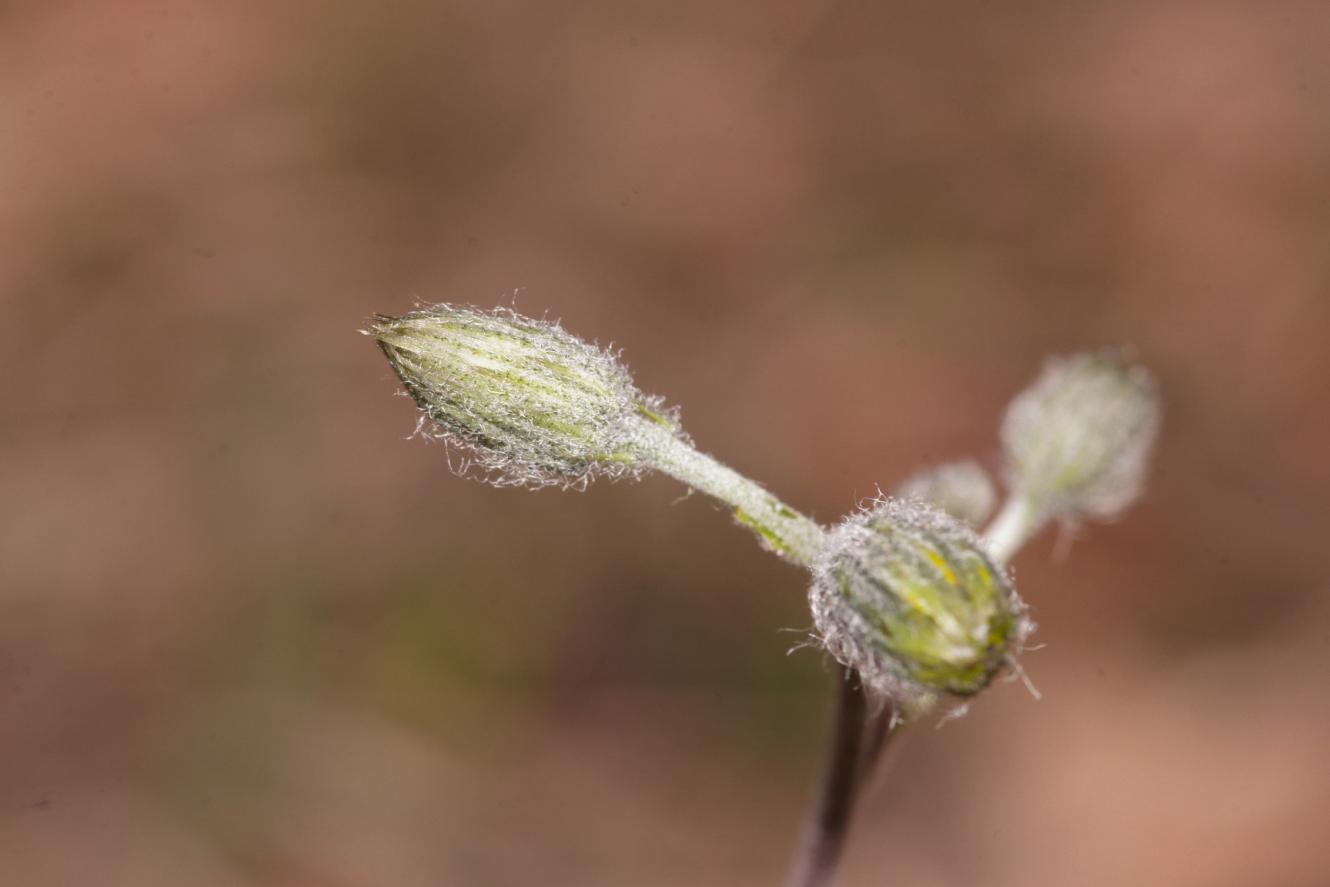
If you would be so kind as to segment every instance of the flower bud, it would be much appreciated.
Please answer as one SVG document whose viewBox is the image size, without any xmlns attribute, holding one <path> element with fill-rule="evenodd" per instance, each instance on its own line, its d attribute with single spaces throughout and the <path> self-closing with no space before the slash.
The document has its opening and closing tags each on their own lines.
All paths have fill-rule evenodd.
<svg viewBox="0 0 1330 887">
<path fill-rule="evenodd" d="M 554 323 L 526 318 L 504 308 L 487 311 L 441 304 L 416 310 L 399 317 L 378 316 L 365 333 L 376 339 L 400 380 L 439 436 L 470 451 L 470 460 L 487 472 L 486 480 L 499 484 L 579 486 L 596 476 L 616 477 L 638 473 L 643 467 L 635 443 L 644 418 L 678 433 L 675 415 L 662 409 L 659 400 L 640 393 L 615 355 L 572 336 Z"/>
<path fill-rule="evenodd" d="M 936 506 L 970 527 L 977 527 L 991 515 L 996 502 L 996 491 L 988 475 L 981 466 L 971 460 L 943 464 L 917 473 L 906 480 L 896 489 L 896 497 L 904 499 L 919 499 Z"/>
<path fill-rule="evenodd" d="M 1119 351 L 1079 354 L 1050 361 L 1037 381 L 1014 400 L 1004 418 L 1002 433 L 1008 482 L 1014 491 L 1025 498 L 1036 513 L 1046 516 L 1113 518 L 1139 497 L 1161 417 L 1155 380 L 1144 367 L 1129 363 Z"/>
<path fill-rule="evenodd" d="M 1030 629 L 1022 604 L 1004 573 L 989 560 L 973 532 L 941 510 L 917 501 L 886 499 L 847 519 L 831 532 L 822 554 L 814 566 L 810 600 L 816 627 L 827 650 L 843 664 L 858 671 L 865 685 L 909 710 L 942 693 L 969 697 L 985 687 L 1011 658 Z"/>
</svg>

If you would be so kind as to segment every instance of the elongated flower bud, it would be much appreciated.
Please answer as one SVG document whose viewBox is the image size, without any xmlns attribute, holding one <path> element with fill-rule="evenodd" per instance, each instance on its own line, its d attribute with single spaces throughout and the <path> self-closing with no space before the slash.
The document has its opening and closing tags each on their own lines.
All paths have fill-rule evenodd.
<svg viewBox="0 0 1330 887">
<path fill-rule="evenodd" d="M 613 354 L 571 336 L 556 324 L 527 318 L 502 308 L 488 311 L 442 304 L 416 310 L 399 317 L 378 316 L 366 334 L 375 338 L 405 387 L 439 435 L 467 449 L 472 460 L 487 472 L 486 480 L 499 484 L 583 486 L 592 477 L 634 475 L 643 468 L 638 443 L 644 418 L 678 435 L 676 416 L 662 408 L 659 399 L 642 394 Z"/>
<path fill-rule="evenodd" d="M 826 648 L 843 664 L 858 671 L 867 686 L 908 709 L 938 695 L 970 696 L 983 689 L 1016 652 L 1030 627 L 1023 615 L 1024 607 L 1002 570 L 989 561 L 974 533 L 944 512 L 921 502 L 886 499 L 849 518 L 832 530 L 822 554 L 814 566 L 810 602 L 816 626 Z"/>
<path fill-rule="evenodd" d="M 664 409 L 660 399 L 642 394 L 614 355 L 569 335 L 556 324 L 525 318 L 505 309 L 488 311 L 442 304 L 421 309 L 399 317 L 379 316 L 365 333 L 375 338 L 405 387 L 423 412 L 422 429 L 464 447 L 473 462 L 486 471 L 485 479 L 497 484 L 583 486 L 596 476 L 635 477 L 648 470 L 659 470 L 732 506 L 736 520 L 753 531 L 764 546 L 792 562 L 808 565 L 822 547 L 822 528 L 751 481 L 695 449 L 679 427 L 676 411 Z"/>
<path fill-rule="evenodd" d="M 983 468 L 973 461 L 961 461 L 943 464 L 917 473 L 909 478 L 896 489 L 896 497 L 904 499 L 919 499 L 934 505 L 971 527 L 977 527 L 991 515 L 996 502 L 996 493 L 993 483 Z"/>
<path fill-rule="evenodd" d="M 1007 479 L 1014 492 L 1022 495 L 1036 515 L 1073 517 L 1079 515 L 1107 519 L 1116 516 L 1139 496 L 1160 421 L 1160 411 L 1156 382 L 1144 367 L 1128 363 L 1119 352 L 1084 353 L 1050 361 L 1037 381 L 1013 401 L 1004 419 L 1002 430 Z"/>
</svg>

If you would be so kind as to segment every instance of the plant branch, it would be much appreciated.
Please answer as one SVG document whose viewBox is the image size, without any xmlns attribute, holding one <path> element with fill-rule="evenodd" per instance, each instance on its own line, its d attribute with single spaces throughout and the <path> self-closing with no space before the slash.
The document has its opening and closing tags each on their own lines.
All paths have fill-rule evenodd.
<svg viewBox="0 0 1330 887">
<path fill-rule="evenodd" d="M 868 703 L 858 676 L 838 663 L 836 670 L 839 688 L 834 718 L 831 754 L 823 779 L 820 794 L 805 825 L 800 847 L 787 883 L 788 887 L 825 887 L 832 883 L 841 857 L 856 796 L 861 768 Z"/>
<path fill-rule="evenodd" d="M 1025 496 L 1018 493 L 1012 495 L 984 533 L 982 538 L 991 557 L 1000 564 L 1008 563 L 1023 545 L 1039 532 L 1045 521 Z"/>
<path fill-rule="evenodd" d="M 897 733 L 901 723 L 897 717 L 897 709 L 888 701 L 882 709 L 869 715 L 866 727 L 857 780 L 858 792 L 864 792 L 870 788 L 882 757 L 888 745 Z"/>
<path fill-rule="evenodd" d="M 825 533 L 818 524 L 789 506 L 758 484 L 696 449 L 668 428 L 643 420 L 637 431 L 643 459 L 653 467 L 700 491 L 732 507 L 736 520 L 754 532 L 764 546 L 790 561 L 806 567 L 810 566 L 822 549 Z"/>
</svg>

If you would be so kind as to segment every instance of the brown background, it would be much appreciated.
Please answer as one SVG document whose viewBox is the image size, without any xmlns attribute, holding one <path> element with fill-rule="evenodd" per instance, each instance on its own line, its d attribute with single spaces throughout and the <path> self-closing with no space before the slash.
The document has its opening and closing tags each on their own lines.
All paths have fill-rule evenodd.
<svg viewBox="0 0 1330 887">
<path fill-rule="evenodd" d="M 761 552 L 710 503 L 661 478 L 574 493 L 498 491 L 450 476 L 441 447 L 405 440 L 414 420 L 374 346 L 354 332 L 373 311 L 405 311 L 418 298 L 517 306 L 624 350 L 641 386 L 678 404 L 700 445 L 827 522 L 921 465 L 971 454 L 993 466 L 1000 412 L 1050 352 L 1127 342 L 1159 373 L 1169 409 L 1148 497 L 1119 524 L 1087 528 L 1063 560 L 1046 535 L 1016 562 L 1046 647 L 1025 660 L 1045 699 L 999 684 L 962 721 L 912 732 L 851 840 L 846 885 L 1324 885 L 1330 877 L 1330 567 L 1330 5 L 1323 3 L 414 2 L 42 2 L 0 2 L 0 879 L 7 885 L 412 886 L 778 884 L 821 755 L 829 676 L 816 651 L 784 655 L 808 625 L 802 575 Z"/>
</svg>

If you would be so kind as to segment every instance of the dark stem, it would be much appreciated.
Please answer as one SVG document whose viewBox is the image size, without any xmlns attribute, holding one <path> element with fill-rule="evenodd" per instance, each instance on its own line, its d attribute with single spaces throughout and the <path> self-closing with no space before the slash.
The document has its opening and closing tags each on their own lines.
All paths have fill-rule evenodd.
<svg viewBox="0 0 1330 887">
<path fill-rule="evenodd" d="M 834 881 L 842 854 L 855 802 L 860 794 L 868 787 L 885 749 L 899 730 L 894 707 L 888 702 L 876 711 L 872 711 L 858 675 L 838 664 L 836 670 L 838 692 L 834 715 L 831 753 L 823 779 L 821 792 L 805 826 L 800 848 L 787 883 L 789 887 L 829 887 Z"/>
<path fill-rule="evenodd" d="M 870 788 L 876 771 L 887 745 L 895 736 L 900 725 L 896 718 L 896 710 L 890 702 L 885 702 L 882 708 L 869 714 L 865 734 L 865 738 L 856 779 L 857 791 L 861 792 Z"/>
<path fill-rule="evenodd" d="M 831 754 L 823 779 L 820 795 L 805 826 L 800 848 L 787 883 L 789 887 L 825 887 L 832 883 L 840 860 L 852 812 L 861 764 L 868 704 L 858 676 L 837 664 L 836 675 L 839 690 L 834 718 Z"/>
</svg>

